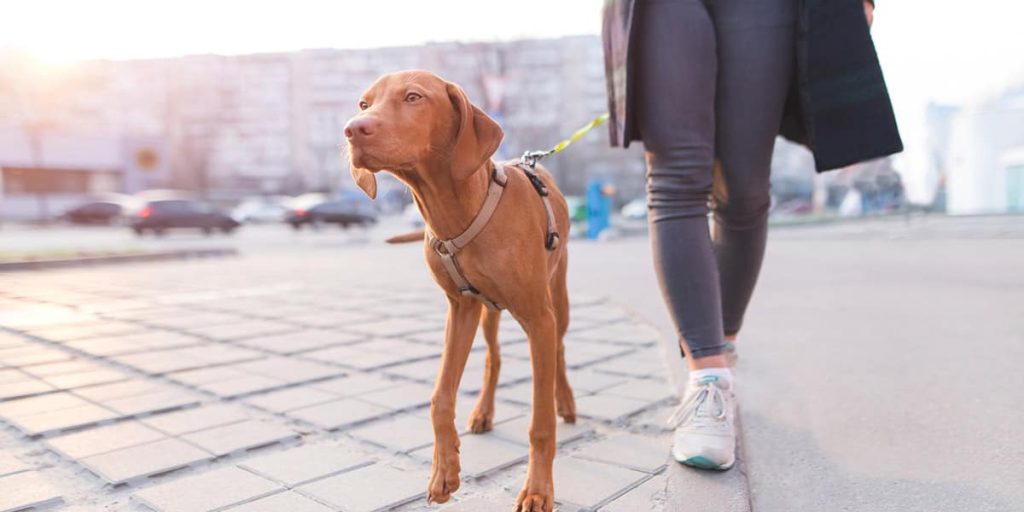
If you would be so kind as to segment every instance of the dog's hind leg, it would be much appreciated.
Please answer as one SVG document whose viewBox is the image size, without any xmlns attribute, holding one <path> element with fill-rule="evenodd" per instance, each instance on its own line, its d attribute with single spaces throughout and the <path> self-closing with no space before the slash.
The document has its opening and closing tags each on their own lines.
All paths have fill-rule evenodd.
<svg viewBox="0 0 1024 512">
<path fill-rule="evenodd" d="M 486 358 L 484 370 L 483 384 L 476 404 L 469 418 L 469 429 L 474 433 L 481 433 L 489 431 L 493 428 L 493 422 L 495 402 L 495 391 L 498 384 L 501 363 L 500 350 L 498 342 L 498 333 L 501 311 L 485 309 L 480 323 L 487 346 Z"/>
<path fill-rule="evenodd" d="M 564 350 L 564 340 L 568 327 L 570 310 L 566 280 L 567 254 L 563 254 L 551 284 L 552 297 L 556 320 L 557 349 L 556 402 L 558 415 L 567 423 L 576 423 L 576 409 L 573 392 L 568 380 Z"/>
<path fill-rule="evenodd" d="M 468 357 L 479 320 L 482 306 L 476 299 L 461 297 L 451 297 L 449 301 L 449 308 L 446 326 L 444 347 L 439 372 L 432 397 L 430 410 L 435 439 L 432 469 L 427 496 L 428 502 L 443 503 L 449 500 L 451 494 L 459 488 L 460 482 L 459 440 L 455 422 L 455 410 L 458 388 Z"/>
</svg>

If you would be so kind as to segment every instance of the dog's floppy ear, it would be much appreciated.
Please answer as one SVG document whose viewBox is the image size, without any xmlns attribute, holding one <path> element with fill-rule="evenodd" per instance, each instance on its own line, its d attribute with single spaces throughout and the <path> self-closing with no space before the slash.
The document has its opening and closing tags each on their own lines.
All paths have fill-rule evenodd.
<svg viewBox="0 0 1024 512">
<path fill-rule="evenodd" d="M 452 152 L 452 172 L 454 177 L 459 180 L 467 178 L 482 166 L 496 151 L 503 137 L 503 132 L 497 123 L 470 102 L 468 97 L 461 87 L 453 83 L 447 83 L 447 93 L 457 115 L 458 130 Z"/>
<path fill-rule="evenodd" d="M 372 172 L 364 168 L 357 167 L 354 165 L 350 165 L 350 172 L 355 182 L 371 199 L 375 199 L 377 192 L 377 184 L 375 176 Z"/>
</svg>

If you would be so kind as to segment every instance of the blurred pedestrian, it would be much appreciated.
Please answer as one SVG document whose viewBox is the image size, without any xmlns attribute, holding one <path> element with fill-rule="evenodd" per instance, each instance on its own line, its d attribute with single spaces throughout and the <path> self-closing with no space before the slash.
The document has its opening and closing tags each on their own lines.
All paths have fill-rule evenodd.
<svg viewBox="0 0 1024 512">
<path fill-rule="evenodd" d="M 646 149 L 648 206 L 655 268 L 690 371 L 687 391 L 673 419 L 676 429 L 672 455 L 681 463 L 701 468 L 728 469 L 735 461 L 734 405 L 735 389 L 727 355 L 737 336 L 761 266 L 766 240 L 770 162 L 777 133 L 808 146 L 813 153 L 818 172 L 902 151 L 902 145 L 869 31 L 875 5 L 870 0 L 605 0 L 603 36 L 610 107 L 612 144 L 625 146 L 637 139 Z M 713 238 L 708 227 L 709 199 L 714 216 Z"/>
</svg>

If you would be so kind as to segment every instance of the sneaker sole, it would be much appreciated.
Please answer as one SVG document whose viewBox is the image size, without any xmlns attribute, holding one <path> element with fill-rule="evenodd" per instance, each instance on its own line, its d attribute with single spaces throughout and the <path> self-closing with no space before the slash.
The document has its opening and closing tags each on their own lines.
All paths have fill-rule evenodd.
<svg viewBox="0 0 1024 512">
<path fill-rule="evenodd" d="M 694 456 L 681 461 L 682 464 L 692 467 L 700 469 L 723 471 L 730 469 L 735 462 L 731 462 L 727 465 L 721 465 L 717 464 L 703 456 Z"/>
</svg>

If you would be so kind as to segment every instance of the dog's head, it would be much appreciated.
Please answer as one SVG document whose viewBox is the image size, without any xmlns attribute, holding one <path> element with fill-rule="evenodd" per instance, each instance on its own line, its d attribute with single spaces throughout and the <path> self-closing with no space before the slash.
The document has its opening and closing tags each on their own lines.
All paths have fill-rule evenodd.
<svg viewBox="0 0 1024 512">
<path fill-rule="evenodd" d="M 352 176 L 356 183 L 373 199 L 377 193 L 374 173 L 382 170 L 399 171 L 399 175 L 418 172 L 425 168 L 439 168 L 422 164 L 437 163 L 456 180 L 462 180 L 471 175 L 485 163 L 497 149 L 503 136 L 500 126 L 470 102 L 465 92 L 457 85 L 426 71 L 404 71 L 383 75 L 363 94 L 359 102 L 360 112 L 347 123 L 344 132 L 348 141 Z"/>
</svg>

